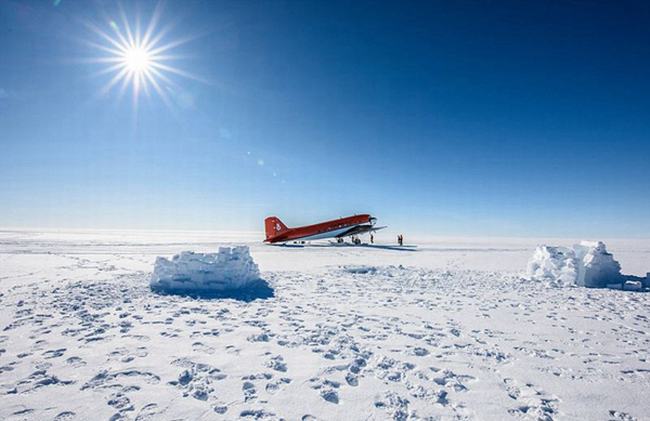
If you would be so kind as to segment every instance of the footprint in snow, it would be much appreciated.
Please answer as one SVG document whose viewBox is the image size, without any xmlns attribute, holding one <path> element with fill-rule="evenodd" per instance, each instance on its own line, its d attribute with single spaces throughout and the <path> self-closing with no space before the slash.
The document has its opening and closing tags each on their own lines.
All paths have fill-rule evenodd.
<svg viewBox="0 0 650 421">
<path fill-rule="evenodd" d="M 509 378 L 503 379 L 508 396 L 516 401 L 518 405 L 514 408 L 507 410 L 510 415 L 529 418 L 533 417 L 541 421 L 551 421 L 559 415 L 558 407 L 559 399 L 552 395 L 546 395 L 543 391 L 536 389 L 534 385 L 528 383 L 524 385 L 519 384 L 516 380 Z"/>
<path fill-rule="evenodd" d="M 637 421 L 637 418 L 625 412 L 614 410 L 610 410 L 609 413 L 609 420 L 612 421 Z"/>
<path fill-rule="evenodd" d="M 53 421 L 68 421 L 74 419 L 76 415 L 76 413 L 71 411 L 65 411 L 60 413 L 54 417 Z"/>
<path fill-rule="evenodd" d="M 195 352 L 199 352 L 211 354 L 216 350 L 212 347 L 201 342 L 195 342 L 192 344 L 192 348 Z"/>
<path fill-rule="evenodd" d="M 72 367 L 78 368 L 86 365 L 86 362 L 79 357 L 75 356 L 67 358 L 65 362 Z"/>
<path fill-rule="evenodd" d="M 281 372 L 286 372 L 287 370 L 287 366 L 285 362 L 283 357 L 280 355 L 276 355 L 278 356 L 273 357 L 267 362 L 266 366 L 274 370 Z"/>
<path fill-rule="evenodd" d="M 288 384 L 292 382 L 292 379 L 284 377 L 283 377 L 273 382 L 269 382 L 265 387 L 265 389 L 269 394 L 274 394 L 280 390 L 282 385 Z"/>
</svg>

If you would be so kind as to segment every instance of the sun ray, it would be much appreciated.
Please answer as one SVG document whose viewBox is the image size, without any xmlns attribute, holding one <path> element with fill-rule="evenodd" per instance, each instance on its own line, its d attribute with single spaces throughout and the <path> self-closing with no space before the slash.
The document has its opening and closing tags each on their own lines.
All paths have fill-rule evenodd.
<svg viewBox="0 0 650 421">
<path fill-rule="evenodd" d="M 150 64 L 151 66 L 160 70 L 163 70 L 167 72 L 182 76 L 186 78 L 195 80 L 201 82 L 208 83 L 203 79 L 190 73 L 162 63 L 154 62 Z"/>
<path fill-rule="evenodd" d="M 90 29 L 97 34 L 102 38 L 118 49 L 122 51 L 125 49 L 125 43 L 119 41 L 123 40 L 117 40 L 111 37 L 106 33 L 100 29 L 93 25 L 88 24 L 89 29 Z M 116 25 L 110 25 L 115 32 L 116 30 Z M 102 48 L 108 48 L 107 46 Z M 98 43 L 94 45 L 99 45 Z M 113 23 L 115 22 L 110 22 Z"/>
<path fill-rule="evenodd" d="M 114 75 L 114 76 L 109 82 L 102 90 L 102 94 L 107 94 L 112 88 L 114 86 L 121 81 L 127 76 L 128 71 L 126 68 L 122 68 L 119 72 Z"/>
<path fill-rule="evenodd" d="M 129 48 L 129 41 L 125 38 L 116 22 L 112 19 L 109 24 L 114 32 L 118 39 L 114 41 L 119 43 L 122 49 L 125 50 Z"/>
<path fill-rule="evenodd" d="M 135 45 L 135 41 L 132 33 L 131 28 L 123 8 L 121 4 L 119 6 L 122 23 L 125 31 L 126 31 L 126 35 L 128 42 L 129 43 L 127 43 L 129 47 L 133 47 Z"/>
<path fill-rule="evenodd" d="M 156 48 L 154 48 L 153 44 L 151 47 L 151 53 L 155 55 L 185 44 L 195 39 L 197 37 L 188 36 L 169 43 Z"/>
<path fill-rule="evenodd" d="M 157 62 L 178 60 L 183 58 L 187 58 L 189 56 L 185 56 L 176 54 L 173 55 L 167 54 L 165 55 L 150 55 L 151 59 Z"/>
<path fill-rule="evenodd" d="M 163 91 L 158 82 L 152 75 L 150 71 L 146 71 L 145 75 L 155 90 L 167 106 L 171 106 L 171 104 L 168 98 L 166 93 Z"/>
<path fill-rule="evenodd" d="M 136 16 L 135 27 L 135 35 L 134 37 L 135 41 L 135 45 L 137 45 L 141 46 L 141 35 L 140 20 L 139 16 Z"/>
<path fill-rule="evenodd" d="M 145 44 L 143 41 L 143 45 L 150 49 L 156 48 L 156 47 L 160 42 L 172 29 L 174 25 L 170 24 L 166 25 L 155 33 L 151 35 Z"/>
<path fill-rule="evenodd" d="M 121 100 L 125 94 L 129 85 L 130 84 L 131 84 L 132 75 L 127 70 L 125 74 L 121 79 L 121 83 L 118 94 L 118 100 Z"/>
<path fill-rule="evenodd" d="M 101 76 L 107 74 L 118 72 L 119 72 L 119 70 L 123 68 L 121 62 L 117 62 L 119 63 L 113 64 L 114 65 L 108 67 L 101 70 L 99 70 L 93 73 L 93 76 Z"/>
<path fill-rule="evenodd" d="M 121 53 L 120 54 L 120 55 L 101 57 L 88 59 L 88 58 L 84 59 L 80 59 L 80 61 L 88 63 L 122 63 L 122 58 L 120 57 Z"/>
<path fill-rule="evenodd" d="M 162 9 L 162 3 L 158 3 L 155 7 L 154 11 L 152 15 L 144 35 L 142 39 L 142 44 L 145 48 L 149 48 L 149 41 L 158 23 Z"/>
</svg>

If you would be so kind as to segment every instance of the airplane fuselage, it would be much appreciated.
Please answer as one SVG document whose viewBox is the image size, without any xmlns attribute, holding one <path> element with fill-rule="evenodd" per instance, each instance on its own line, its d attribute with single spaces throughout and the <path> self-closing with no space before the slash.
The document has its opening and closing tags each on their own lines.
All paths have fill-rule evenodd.
<svg viewBox="0 0 650 421">
<path fill-rule="evenodd" d="M 367 214 L 361 214 L 332 220 L 310 225 L 292 228 L 287 227 L 276 217 L 269 217 L 265 219 L 265 225 L 266 237 L 265 242 L 270 243 L 283 243 L 293 241 L 307 241 L 331 238 L 338 238 L 365 233 L 375 230 L 374 223 L 376 219 Z"/>
</svg>

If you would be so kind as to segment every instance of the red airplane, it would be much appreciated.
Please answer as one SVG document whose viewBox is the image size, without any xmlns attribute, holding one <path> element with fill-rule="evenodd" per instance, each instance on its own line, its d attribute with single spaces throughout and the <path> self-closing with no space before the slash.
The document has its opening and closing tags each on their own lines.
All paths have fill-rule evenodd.
<svg viewBox="0 0 650 421">
<path fill-rule="evenodd" d="M 265 228 L 266 238 L 264 241 L 268 243 L 284 243 L 292 241 L 306 241 L 330 238 L 334 238 L 341 239 L 348 236 L 354 236 L 374 231 L 385 228 L 386 227 L 375 227 L 376 219 L 368 214 L 361 214 L 342 218 L 311 225 L 293 228 L 289 228 L 276 216 L 267 217 L 265 220 Z"/>
</svg>

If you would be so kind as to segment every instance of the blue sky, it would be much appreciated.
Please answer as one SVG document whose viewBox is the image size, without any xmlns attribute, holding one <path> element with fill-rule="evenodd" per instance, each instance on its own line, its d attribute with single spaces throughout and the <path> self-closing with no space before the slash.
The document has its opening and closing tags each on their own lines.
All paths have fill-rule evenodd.
<svg viewBox="0 0 650 421">
<path fill-rule="evenodd" d="M 121 96 L 118 88 L 101 94 L 112 74 L 97 75 L 109 65 L 91 61 L 106 54 L 90 43 L 105 43 L 89 24 L 109 33 L 111 19 L 121 25 L 118 3 L 107 1 L 0 1 L 0 227 L 203 229 L 261 230 L 263 217 L 274 213 L 291 225 L 368 211 L 398 231 L 437 235 L 603 237 L 650 237 L 650 6 L 644 2 L 567 1 L 513 2 L 265 2 L 170 1 L 163 3 L 159 28 L 170 26 L 162 41 L 190 40 L 173 48 L 173 66 L 197 78 L 168 74 L 171 84 L 162 83 L 170 103 L 166 105 L 158 94 L 140 95 L 136 109 L 129 89 Z M 157 2 L 124 3 L 122 7 L 131 26 L 139 15 L 145 25 Z"/>
</svg>

